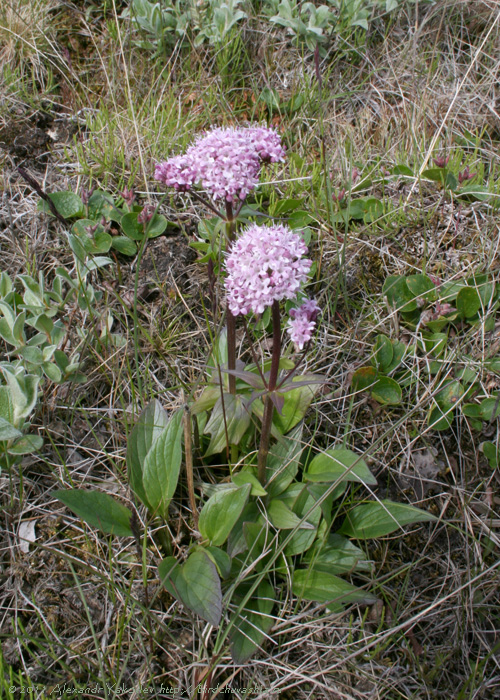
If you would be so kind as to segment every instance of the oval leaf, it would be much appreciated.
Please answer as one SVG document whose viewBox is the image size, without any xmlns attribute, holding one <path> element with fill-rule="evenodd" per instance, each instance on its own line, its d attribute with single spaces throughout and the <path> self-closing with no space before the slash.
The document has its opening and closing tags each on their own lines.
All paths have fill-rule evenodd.
<svg viewBox="0 0 500 700">
<path fill-rule="evenodd" d="M 240 487 L 226 489 L 216 492 L 207 502 L 201 511 L 199 518 L 199 531 L 205 539 L 209 540 L 212 545 L 219 546 L 225 542 L 235 524 L 238 520 L 247 502 L 251 489 L 251 484 L 246 484 Z"/>
<path fill-rule="evenodd" d="M 362 458 L 351 450 L 342 448 L 330 448 L 323 453 L 316 455 L 309 464 L 304 475 L 305 480 L 316 482 L 331 482 L 339 480 L 358 482 L 371 485 L 376 485 L 377 481 Z"/>
<path fill-rule="evenodd" d="M 389 377 L 380 377 L 371 389 L 371 394 L 374 399 L 380 403 L 386 405 L 392 405 L 399 404 L 402 399 L 402 390 L 399 384 L 393 379 Z"/>
<path fill-rule="evenodd" d="M 214 563 L 203 549 L 198 548 L 189 555 L 185 563 L 180 567 L 175 558 L 169 557 L 161 562 L 158 569 L 160 579 L 167 590 L 178 600 L 193 612 L 214 626 L 218 626 L 222 615 L 222 597 L 220 579 Z"/>
<path fill-rule="evenodd" d="M 102 532 L 122 536 L 133 536 L 130 524 L 132 513 L 128 508 L 119 503 L 109 495 L 98 491 L 88 491 L 76 489 L 54 491 L 53 495 L 89 525 L 98 529 Z"/>
</svg>

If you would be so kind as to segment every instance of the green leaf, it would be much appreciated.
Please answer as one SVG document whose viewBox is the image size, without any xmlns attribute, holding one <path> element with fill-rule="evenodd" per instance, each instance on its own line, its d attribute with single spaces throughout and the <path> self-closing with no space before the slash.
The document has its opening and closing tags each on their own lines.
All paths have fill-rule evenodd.
<svg viewBox="0 0 500 700">
<path fill-rule="evenodd" d="M 43 437 L 36 435 L 25 435 L 8 447 L 8 453 L 14 455 L 21 455 L 30 454 L 39 450 L 43 445 Z"/>
<path fill-rule="evenodd" d="M 137 246 L 135 242 L 125 236 L 113 236 L 112 239 L 112 247 L 120 253 L 124 255 L 131 256 L 135 255 L 137 252 Z"/>
<path fill-rule="evenodd" d="M 492 421 L 500 416 L 500 401 L 498 401 L 498 397 L 490 397 L 482 401 L 480 405 L 480 415 L 483 420 L 488 421 Z"/>
<path fill-rule="evenodd" d="M 159 214 L 154 214 L 148 224 L 146 228 L 146 232 L 149 239 L 155 238 L 163 234 L 167 228 L 168 224 L 167 219 L 163 215 Z"/>
<path fill-rule="evenodd" d="M 272 525 L 277 529 L 293 529 L 297 527 L 301 529 L 314 530 L 315 526 L 304 520 L 301 524 L 301 519 L 282 501 L 278 499 L 272 499 L 268 505 L 267 511 L 267 515 Z"/>
<path fill-rule="evenodd" d="M 435 521 L 436 517 L 428 512 L 409 505 L 392 502 L 387 499 L 380 502 L 372 502 L 357 506 L 349 511 L 338 533 L 359 539 L 367 539 L 380 537 L 391 533 L 405 526 L 418 522 Z"/>
<path fill-rule="evenodd" d="M 319 534 L 317 530 L 321 520 L 322 512 L 321 506 L 316 506 L 307 517 L 307 521 L 315 526 L 315 530 L 300 530 L 294 533 L 291 539 L 286 546 L 284 553 L 288 556 L 294 556 L 303 552 L 307 551 Z M 292 483 L 285 492 L 280 495 L 280 499 L 298 516 L 302 519 L 317 502 L 317 498 L 313 497 L 309 491 L 306 484 L 296 483 Z"/>
<path fill-rule="evenodd" d="M 361 367 L 353 373 L 351 381 L 351 388 L 354 393 L 360 392 L 372 387 L 377 382 L 378 372 L 374 367 L 368 366 L 366 367 Z"/>
<path fill-rule="evenodd" d="M 205 434 L 211 434 L 211 441 L 204 456 L 208 456 L 219 453 L 226 448 L 226 428 L 228 443 L 237 445 L 244 435 L 251 422 L 251 416 L 247 409 L 245 400 L 241 396 L 224 393 L 224 403 L 220 397 L 213 408 L 209 419 L 204 430 Z"/>
<path fill-rule="evenodd" d="M 445 169 L 441 168 L 431 168 L 423 171 L 421 175 L 422 178 L 440 183 L 440 184 L 444 184 L 445 178 Z"/>
<path fill-rule="evenodd" d="M 109 495 L 98 491 L 88 491 L 76 489 L 54 491 L 53 496 L 63 503 L 79 517 L 91 526 L 107 534 L 113 534 L 121 536 L 133 536 L 130 524 L 132 512 Z"/>
<path fill-rule="evenodd" d="M 201 548 L 196 548 L 181 567 L 174 557 L 168 557 L 161 562 L 158 569 L 160 579 L 168 592 L 193 612 L 212 625 L 219 626 L 222 614 L 222 597 L 220 579 L 215 565 L 207 553 Z"/>
<path fill-rule="evenodd" d="M 144 237 L 144 229 L 142 224 L 138 222 L 138 212 L 130 212 L 123 215 L 120 220 L 120 224 L 123 232 L 128 238 L 137 241 L 141 241 Z"/>
<path fill-rule="evenodd" d="M 363 551 L 349 540 L 338 534 L 330 534 L 326 542 L 319 542 L 307 552 L 304 558 L 304 562 L 307 563 L 317 571 L 324 571 L 331 574 L 337 574 L 348 573 L 356 571 L 370 571 L 372 568 L 372 562 L 366 560 L 366 557 Z"/>
<path fill-rule="evenodd" d="M 183 410 L 179 409 L 171 416 L 166 426 L 153 443 L 144 460 L 143 469 L 143 485 L 152 514 L 159 515 L 166 520 L 168 516 L 168 508 L 177 486 L 182 459 L 183 429 Z"/>
<path fill-rule="evenodd" d="M 423 334 L 423 339 L 425 351 L 430 354 L 437 358 L 444 352 L 448 338 L 447 333 L 430 333 L 428 334 Z"/>
<path fill-rule="evenodd" d="M 430 410 L 428 417 L 428 424 L 430 429 L 440 431 L 449 429 L 453 423 L 454 413 L 449 407 L 443 408 L 441 406 L 437 405 Z"/>
<path fill-rule="evenodd" d="M 217 547 L 213 546 L 208 546 L 203 548 L 212 560 L 216 566 L 219 574 L 222 579 L 225 579 L 229 577 L 231 572 L 231 557 L 223 550 Z"/>
<path fill-rule="evenodd" d="M 212 545 L 219 546 L 225 542 L 235 524 L 238 520 L 248 500 L 251 489 L 250 483 L 240 487 L 235 487 L 225 488 L 212 495 L 202 509 L 199 518 L 199 530 L 203 537 L 209 541 Z"/>
<path fill-rule="evenodd" d="M 128 439 L 126 460 L 130 487 L 148 509 L 152 510 L 145 493 L 143 482 L 143 469 L 147 453 L 168 423 L 168 415 L 157 400 L 153 400 L 142 412 Z"/>
<path fill-rule="evenodd" d="M 270 583 L 264 580 L 259 585 L 241 611 L 237 610 L 233 615 L 236 619 L 229 635 L 231 646 L 231 655 L 234 663 L 245 664 L 262 644 L 276 621 L 271 615 L 275 602 L 276 595 L 274 589 Z M 234 599 L 236 604 L 245 594 L 247 587 L 243 585 L 238 588 Z"/>
<path fill-rule="evenodd" d="M 371 388 L 371 394 L 374 399 L 380 403 L 386 405 L 395 405 L 401 403 L 402 397 L 402 390 L 399 384 L 393 379 L 389 377 L 380 377 Z"/>
<path fill-rule="evenodd" d="M 389 374 L 395 370 L 401 363 L 405 355 L 406 351 L 406 346 L 404 342 L 400 341 L 395 341 L 392 343 L 393 349 L 393 356 L 392 360 L 390 364 L 384 367 L 382 371 L 386 374 Z"/>
<path fill-rule="evenodd" d="M 258 479 L 256 475 L 251 471 L 247 470 L 243 470 L 233 475 L 232 478 L 233 483 L 238 486 L 242 486 L 246 484 L 250 484 L 252 486 L 250 496 L 261 497 L 267 495 L 267 491 L 263 488 Z"/>
<path fill-rule="evenodd" d="M 6 419 L 0 416 L 0 441 L 4 441 L 22 437 L 22 433 L 16 428 Z"/>
<path fill-rule="evenodd" d="M 49 198 L 51 199 L 60 215 L 67 219 L 77 217 L 83 216 L 84 210 L 84 206 L 80 197 L 73 192 L 65 191 L 60 192 L 49 193 Z M 41 200 L 38 207 L 44 212 L 51 213 L 47 202 Z"/>
<path fill-rule="evenodd" d="M 13 425 L 14 419 L 14 409 L 10 392 L 9 387 L 0 384 L 0 418 Z M 1 440 L 6 438 L 0 438 Z"/>
<path fill-rule="evenodd" d="M 270 497 L 274 498 L 286 489 L 297 475 L 301 455 L 303 447 L 301 441 L 303 429 L 303 423 L 299 423 L 286 437 L 283 437 L 270 447 L 267 461 L 266 472 L 266 488 Z"/>
<path fill-rule="evenodd" d="M 385 373 L 385 368 L 391 364 L 394 352 L 392 343 L 387 336 L 381 334 L 377 336 L 374 346 L 373 351 L 372 363 L 375 368 Z"/>
<path fill-rule="evenodd" d="M 462 403 L 461 408 L 462 414 L 467 417 L 474 418 L 481 418 L 481 404 L 466 403 Z"/>
<path fill-rule="evenodd" d="M 376 485 L 377 481 L 362 458 L 351 450 L 343 448 L 330 448 L 324 452 L 316 455 L 308 465 L 304 474 L 304 479 L 308 481 L 317 482 L 331 482 L 339 480 L 343 480 L 372 485 Z"/>
<path fill-rule="evenodd" d="M 474 316 L 481 308 L 481 298 L 477 290 L 471 287 L 464 287 L 459 292 L 456 299 L 456 306 L 457 310 L 462 317 L 469 318 Z"/>
<path fill-rule="evenodd" d="M 423 274 L 417 274 L 406 277 L 406 281 L 408 288 L 414 297 L 430 302 L 436 301 L 437 293 L 436 286 L 429 277 Z"/>
<path fill-rule="evenodd" d="M 292 385 L 297 382 L 306 382 L 310 379 L 312 384 L 306 384 L 291 390 L 284 393 L 284 403 L 281 415 L 274 411 L 273 423 L 284 436 L 301 421 L 304 416 L 321 385 L 318 381 L 318 377 L 314 375 L 302 375 L 304 376 L 295 377 Z"/>
<path fill-rule="evenodd" d="M 382 291 L 386 295 L 388 302 L 391 307 L 395 307 L 398 311 L 407 313 L 416 309 L 417 309 L 417 302 L 407 285 L 406 278 L 402 276 L 389 276 L 384 283 Z"/>
<path fill-rule="evenodd" d="M 462 197 L 469 199 L 481 201 L 486 201 L 492 196 L 488 188 L 480 185 L 469 184 L 461 187 L 457 193 L 457 196 Z"/>
<path fill-rule="evenodd" d="M 313 569 L 304 570 L 302 569 L 297 569 L 293 572 L 292 579 L 292 591 L 297 598 L 324 603 L 332 603 L 338 606 L 342 606 L 352 603 L 374 603 L 377 599 L 372 595 L 356 587 L 344 580 L 330 573 Z"/>
<path fill-rule="evenodd" d="M 412 169 L 407 166 L 403 164 L 400 164 L 395 166 L 392 170 L 392 174 L 395 175 L 401 175 L 410 177 L 414 177 L 414 173 Z"/>
</svg>

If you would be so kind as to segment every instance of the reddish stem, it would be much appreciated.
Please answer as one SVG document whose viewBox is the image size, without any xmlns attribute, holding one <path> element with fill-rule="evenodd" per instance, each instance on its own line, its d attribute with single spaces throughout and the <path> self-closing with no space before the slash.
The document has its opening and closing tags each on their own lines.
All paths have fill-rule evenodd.
<svg viewBox="0 0 500 700">
<path fill-rule="evenodd" d="M 279 369 L 279 365 L 281 352 L 281 328 L 279 302 L 274 300 L 272 307 L 273 335 L 273 344 L 271 365 L 268 388 L 268 393 L 265 400 L 261 436 L 258 455 L 258 479 L 263 486 L 266 481 L 266 468 L 273 414 L 274 412 L 274 405 L 270 395 L 276 388 Z"/>
</svg>

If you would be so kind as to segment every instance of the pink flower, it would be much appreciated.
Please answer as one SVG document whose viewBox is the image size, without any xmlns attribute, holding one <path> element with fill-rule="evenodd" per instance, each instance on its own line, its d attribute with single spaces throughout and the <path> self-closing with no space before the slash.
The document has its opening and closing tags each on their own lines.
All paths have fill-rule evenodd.
<svg viewBox="0 0 500 700">
<path fill-rule="evenodd" d="M 285 153 L 280 137 L 275 130 L 262 126 L 248 126 L 237 128 L 216 128 L 197 138 L 184 155 L 175 156 L 156 166 L 155 179 L 180 191 L 188 191 L 194 184 L 199 184 L 215 199 L 222 199 L 233 203 L 238 200 L 243 200 L 258 183 L 261 164 L 265 162 L 276 162 L 284 160 Z"/>
<path fill-rule="evenodd" d="M 301 257 L 307 252 L 307 248 L 301 237 L 283 225 L 263 226 L 251 225 L 237 239 L 226 259 L 225 266 L 228 274 L 225 280 L 228 307 L 233 315 L 246 314 L 251 311 L 260 314 L 275 301 L 294 298 L 306 278 L 311 266 L 311 260 Z"/>
<path fill-rule="evenodd" d="M 287 325 L 287 332 L 298 349 L 302 350 L 305 344 L 310 341 L 316 325 L 316 319 L 320 309 L 315 300 L 311 299 L 307 299 L 301 306 L 290 310 L 290 318 Z"/>
</svg>

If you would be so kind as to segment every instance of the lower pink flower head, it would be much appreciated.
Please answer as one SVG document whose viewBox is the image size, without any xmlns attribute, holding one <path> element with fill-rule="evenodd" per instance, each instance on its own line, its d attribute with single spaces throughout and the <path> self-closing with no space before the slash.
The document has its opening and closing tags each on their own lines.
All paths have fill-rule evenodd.
<svg viewBox="0 0 500 700">
<path fill-rule="evenodd" d="M 316 324 L 316 319 L 320 311 L 320 309 L 315 300 L 311 299 L 307 299 L 301 306 L 290 310 L 290 318 L 287 325 L 287 332 L 298 349 L 302 350 L 305 344 L 311 340 Z"/>
<path fill-rule="evenodd" d="M 301 257 L 307 253 L 307 248 L 301 237 L 283 225 L 266 226 L 250 225 L 236 241 L 226 259 L 225 266 L 228 274 L 225 280 L 228 307 L 233 315 L 247 314 L 251 312 L 260 314 L 275 301 L 294 298 L 306 279 L 312 263 L 309 259 Z"/>
<path fill-rule="evenodd" d="M 283 161 L 285 153 L 280 137 L 275 130 L 262 126 L 248 126 L 237 128 L 216 128 L 197 138 L 184 155 L 175 156 L 156 166 L 155 179 L 180 191 L 188 191 L 194 184 L 199 184 L 215 199 L 223 199 L 229 202 L 245 199 L 249 192 L 258 184 L 261 163 Z"/>
</svg>

